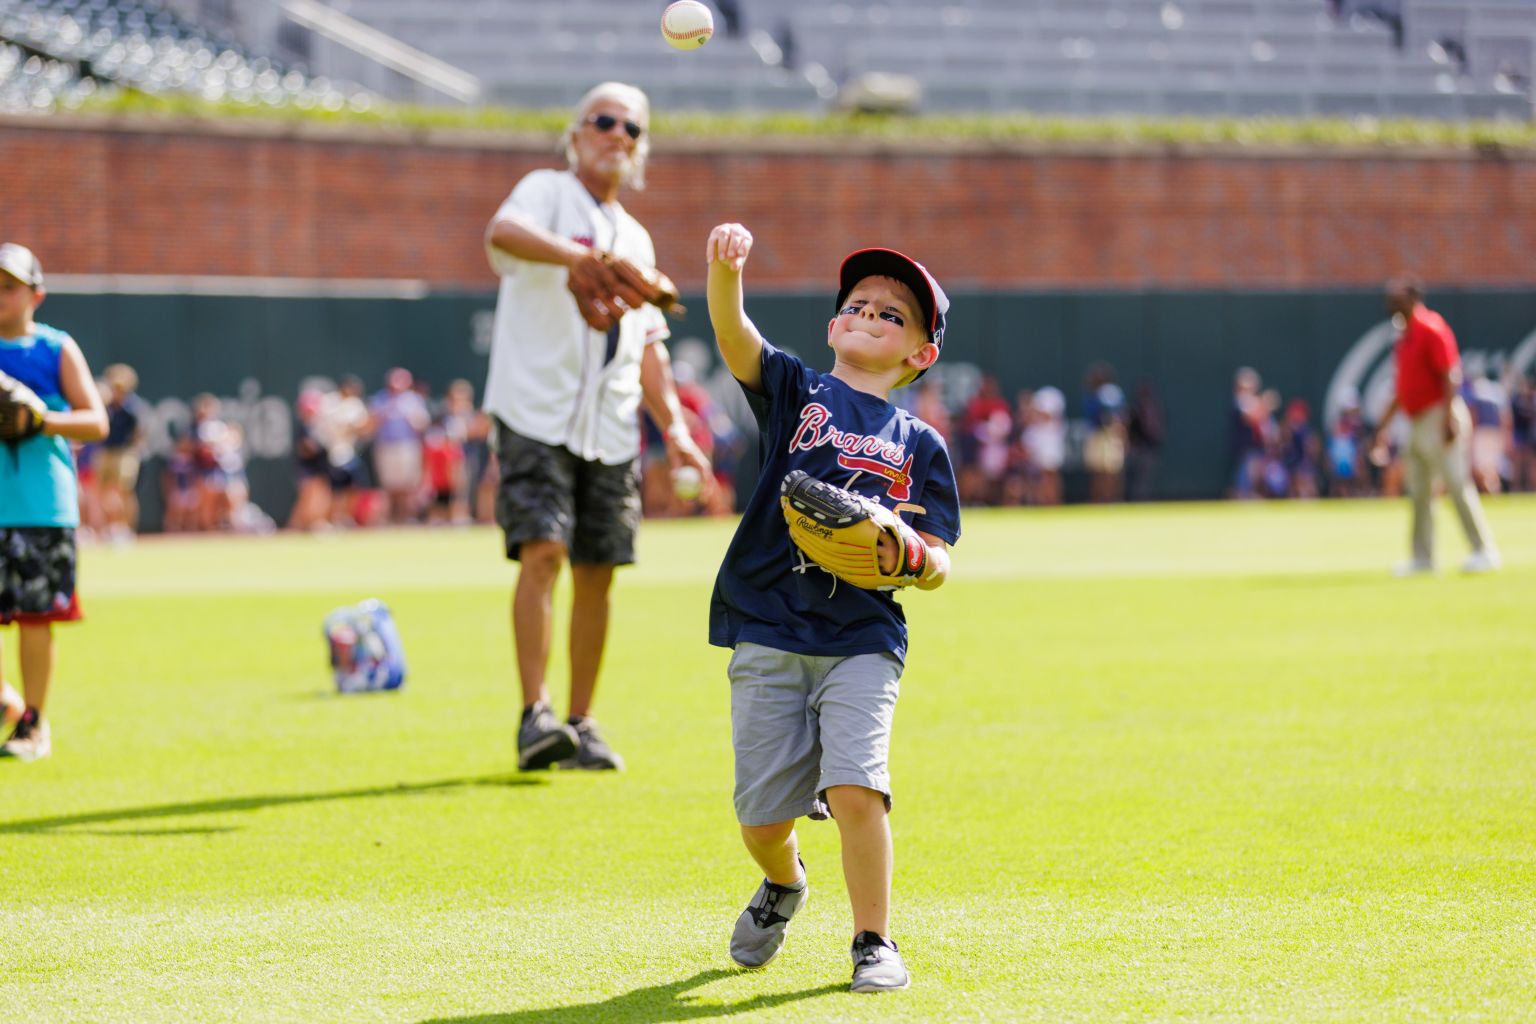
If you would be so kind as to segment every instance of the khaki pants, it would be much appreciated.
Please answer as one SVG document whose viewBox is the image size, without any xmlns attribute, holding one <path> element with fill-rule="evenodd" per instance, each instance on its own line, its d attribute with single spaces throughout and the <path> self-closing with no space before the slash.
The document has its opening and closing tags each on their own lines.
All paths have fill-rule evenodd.
<svg viewBox="0 0 1536 1024">
<path fill-rule="evenodd" d="M 1444 439 L 1444 426 L 1447 407 L 1441 403 L 1412 418 L 1408 447 L 1405 456 L 1405 478 L 1412 501 L 1412 554 L 1416 564 L 1433 564 L 1434 523 L 1431 505 L 1436 478 L 1443 479 L 1472 551 L 1493 551 L 1492 538 L 1484 516 L 1479 497 L 1470 477 L 1469 462 L 1472 427 L 1468 410 L 1462 399 L 1456 398 L 1451 407 L 1451 414 L 1456 416 L 1459 430 L 1455 443 L 1447 445 Z"/>
</svg>

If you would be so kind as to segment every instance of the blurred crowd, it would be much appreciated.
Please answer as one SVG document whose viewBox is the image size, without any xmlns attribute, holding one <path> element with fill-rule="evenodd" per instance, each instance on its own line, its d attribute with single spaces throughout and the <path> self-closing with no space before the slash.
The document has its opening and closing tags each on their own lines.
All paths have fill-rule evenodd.
<svg viewBox="0 0 1536 1024">
<path fill-rule="evenodd" d="M 389 524 L 489 522 L 493 516 L 493 485 L 489 419 L 476 406 L 473 384 L 463 379 L 452 381 L 440 396 L 433 397 L 429 384 L 415 379 L 409 370 L 397 367 L 385 374 L 384 386 L 369 396 L 360 377 L 346 376 L 333 388 L 309 387 L 300 392 L 295 405 L 294 465 L 296 496 L 287 524 L 290 529 L 317 530 Z"/>
<path fill-rule="evenodd" d="M 1331 404 L 1337 407 L 1331 416 L 1317 417 L 1303 398 L 1282 399 L 1277 390 L 1264 389 L 1259 373 L 1245 366 L 1236 372 L 1228 417 L 1229 495 L 1236 499 L 1391 496 L 1404 493 L 1401 451 L 1406 439 L 1407 422 L 1401 418 L 1390 428 L 1386 457 L 1373 460 L 1369 445 L 1376 426 L 1363 410 L 1359 391 L 1346 387 Z M 1488 370 L 1466 376 L 1461 391 L 1472 417 L 1471 459 L 1472 477 L 1481 493 L 1536 490 L 1536 382 L 1521 373 Z"/>
<path fill-rule="evenodd" d="M 1077 416 L 1069 416 L 1068 394 L 1054 385 L 1022 390 L 1009 401 L 993 376 L 983 374 L 972 394 L 952 406 L 946 402 L 941 378 L 920 385 L 911 409 L 945 436 L 954 463 L 961 500 L 966 505 L 1057 505 L 1065 500 L 1064 475 L 1081 472 L 1086 478 L 1086 500 L 1099 503 L 1152 498 L 1160 454 L 1166 438 L 1166 417 L 1153 385 L 1142 382 L 1129 397 L 1116 381 L 1113 367 L 1099 362 L 1089 369 L 1076 403 Z"/>
<path fill-rule="evenodd" d="M 270 532 L 276 527 L 272 519 L 250 502 L 244 433 L 240 424 L 224 419 L 219 398 L 207 393 L 194 397 L 186 426 L 169 428 L 171 445 L 160 469 L 164 509 L 162 527 L 167 532 L 211 531 Z M 80 485 L 81 536 L 119 542 L 132 538 L 139 528 L 138 482 L 153 412 L 138 394 L 137 371 L 123 363 L 107 367 L 98 383 L 107 410 L 109 435 L 101 442 L 75 446 Z"/>
<path fill-rule="evenodd" d="M 441 396 L 434 397 L 429 386 L 402 367 L 388 372 L 384 387 L 367 398 L 361 379 L 347 376 L 334 390 L 307 389 L 300 393 L 295 410 L 298 427 L 294 442 L 297 497 L 287 527 L 308 530 L 388 524 L 493 522 L 498 469 L 493 448 L 491 419 L 478 407 L 473 384 L 463 379 L 452 381 Z M 697 382 L 688 363 L 674 365 L 679 400 L 694 440 L 714 463 L 716 480 L 695 498 L 685 500 L 676 495 L 661 439 L 647 419 L 642 467 L 642 498 L 646 516 L 728 514 L 734 510 L 734 474 L 742 449 L 740 433 Z"/>
<path fill-rule="evenodd" d="M 387 372 L 382 386 L 370 394 L 362 378 L 353 375 L 303 388 L 295 401 L 292 451 L 295 498 L 284 525 L 291 530 L 316 531 L 385 525 L 493 522 L 497 471 L 489 418 L 478 406 L 473 384 L 454 379 L 439 396 L 405 367 Z M 167 446 L 158 466 L 164 532 L 271 532 L 279 524 L 251 501 L 245 435 L 240 423 L 225 414 L 220 398 L 206 392 L 192 399 L 186 424 L 166 423 Z M 123 542 L 138 532 L 139 516 L 136 490 L 153 414 L 139 394 L 137 373 L 120 363 L 108 368 L 99 383 L 108 409 L 109 435 L 102 443 L 77 446 L 84 537 Z M 646 516 L 730 514 L 735 504 L 734 475 L 746 448 L 744 435 L 697 381 L 690 365 L 680 362 L 674 367 L 684 416 L 696 442 L 713 460 L 716 479 L 693 499 L 676 494 L 660 437 L 648 423 L 642 469 Z"/>
<path fill-rule="evenodd" d="M 394 368 L 372 394 L 357 375 L 302 388 L 294 406 L 293 463 L 295 499 L 284 526 L 307 531 L 421 523 L 492 523 L 497 468 L 489 423 L 468 380 L 454 380 L 439 395 L 405 368 Z M 1094 503 L 1152 499 L 1168 422 L 1154 386 L 1142 381 L 1128 396 L 1107 363 L 1091 367 L 1075 397 L 1051 384 L 1005 396 L 996 378 L 983 374 L 955 401 L 947 400 L 944 377 L 936 375 L 905 396 L 913 412 L 939 430 L 949 445 L 962 501 L 969 505 L 1057 505 L 1066 499 L 1065 477 L 1076 478 L 1074 494 Z M 1329 423 L 1302 398 L 1283 399 L 1246 366 L 1236 371 L 1228 417 L 1228 495 L 1240 499 L 1389 496 L 1404 490 L 1397 440 L 1382 464 L 1372 463 L 1368 449 L 1374 427 L 1352 389 L 1335 396 Z M 185 426 L 169 424 L 165 457 L 157 462 L 165 532 L 270 532 L 279 523 L 251 502 L 244 431 L 211 393 L 194 397 Z M 752 447 L 741 409 L 726 409 L 699 380 L 691 363 L 674 363 L 680 405 L 691 434 L 714 466 L 714 478 L 696 498 L 677 495 L 660 436 L 646 419 L 641 464 L 643 506 L 647 517 L 727 515 L 735 511 L 737 473 Z M 119 363 L 106 368 L 99 383 L 108 411 L 108 437 L 79 449 L 83 535 L 117 542 L 131 537 L 138 528 L 137 486 L 149 419 L 133 368 Z M 1473 422 L 1473 476 L 1483 493 L 1536 490 L 1536 383 L 1521 374 L 1471 373 L 1462 388 Z"/>
<path fill-rule="evenodd" d="M 108 435 L 103 441 L 75 446 L 78 473 L 81 516 L 79 535 L 83 540 L 97 537 L 119 541 L 129 539 L 138 529 L 138 506 L 136 493 L 147 419 L 144 401 L 137 395 L 138 374 L 126 364 L 113 364 L 105 368 L 98 384 L 108 415 Z"/>
</svg>

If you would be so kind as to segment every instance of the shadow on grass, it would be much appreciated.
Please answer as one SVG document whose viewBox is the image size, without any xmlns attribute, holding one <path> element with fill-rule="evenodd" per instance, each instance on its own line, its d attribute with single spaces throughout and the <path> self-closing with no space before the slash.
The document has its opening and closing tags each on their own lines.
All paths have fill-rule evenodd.
<svg viewBox="0 0 1536 1024">
<path fill-rule="evenodd" d="M 722 969 L 704 971 L 685 980 L 642 988 L 598 1002 L 569 1006 L 426 1020 L 420 1024 L 587 1024 L 592 1021 L 609 1021 L 618 1024 L 663 1024 L 725 1017 L 846 991 L 846 984 L 829 984 L 816 988 L 762 995 L 726 1004 L 697 1003 L 682 994 L 689 990 L 742 972 Z"/>
<path fill-rule="evenodd" d="M 87 830 L 79 827 L 124 822 L 139 822 L 149 819 L 190 817 L 200 815 L 239 813 L 289 805 L 370 798 L 406 796 L 472 787 L 498 786 L 515 787 L 546 784 L 542 778 L 515 774 L 498 774 L 488 776 L 423 783 L 400 783 L 395 785 L 305 794 L 271 794 L 129 808 L 27 819 L 0 823 L 0 834 L 50 833 L 69 830 L 71 834 L 126 835 L 174 835 L 201 832 L 234 831 L 234 827 L 184 828 L 125 830 Z"/>
<path fill-rule="evenodd" d="M 214 835 L 239 831 L 234 825 L 222 827 L 201 827 L 150 829 L 97 829 L 79 828 L 70 830 L 69 835 L 85 835 L 121 838 L 131 838 L 188 835 Z"/>
</svg>

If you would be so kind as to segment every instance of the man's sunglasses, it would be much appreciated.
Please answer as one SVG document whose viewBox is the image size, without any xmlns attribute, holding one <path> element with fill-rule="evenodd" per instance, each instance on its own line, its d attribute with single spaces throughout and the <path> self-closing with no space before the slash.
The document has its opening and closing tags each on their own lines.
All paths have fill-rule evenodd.
<svg viewBox="0 0 1536 1024">
<path fill-rule="evenodd" d="M 638 140 L 643 133 L 643 127 L 635 122 L 627 120 L 621 121 L 617 118 L 608 114 L 596 114 L 587 118 L 586 122 L 594 127 L 601 133 L 608 133 L 617 125 L 621 123 L 630 139 Z"/>
</svg>

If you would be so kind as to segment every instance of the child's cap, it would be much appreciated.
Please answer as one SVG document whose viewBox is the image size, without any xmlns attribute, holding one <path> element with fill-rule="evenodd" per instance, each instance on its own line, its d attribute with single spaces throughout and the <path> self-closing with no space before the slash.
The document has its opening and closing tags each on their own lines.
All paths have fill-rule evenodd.
<svg viewBox="0 0 1536 1024">
<path fill-rule="evenodd" d="M 881 248 L 870 248 L 856 251 L 845 258 L 841 266 L 839 291 L 834 308 L 841 309 L 847 296 L 860 281 L 871 276 L 890 277 L 907 285 L 917 297 L 930 341 L 942 350 L 949 300 L 936 280 L 922 264 L 898 251 Z M 927 372 L 925 367 L 913 380 Z"/>
<path fill-rule="evenodd" d="M 18 244 L 7 242 L 0 246 L 0 271 L 7 273 L 34 289 L 41 289 L 44 282 L 42 268 L 35 255 L 27 248 Z"/>
</svg>

